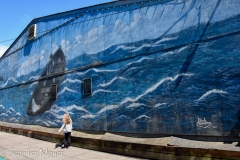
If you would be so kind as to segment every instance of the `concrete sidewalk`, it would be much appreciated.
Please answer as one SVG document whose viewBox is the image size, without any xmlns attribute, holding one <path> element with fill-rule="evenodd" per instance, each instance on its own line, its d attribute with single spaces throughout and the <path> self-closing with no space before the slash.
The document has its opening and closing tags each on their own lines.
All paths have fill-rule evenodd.
<svg viewBox="0 0 240 160">
<path fill-rule="evenodd" d="M 84 157 L 87 156 L 94 156 L 96 153 L 96 159 L 106 159 L 110 157 L 109 159 L 126 159 L 131 157 L 124 157 L 116 155 L 112 158 L 110 153 L 129 156 L 149 159 L 172 160 L 178 159 L 179 160 L 201 160 L 205 159 L 212 160 L 210 159 L 218 160 L 227 159 L 236 160 L 240 160 L 240 137 L 232 137 L 229 142 L 229 137 L 197 137 L 178 137 L 168 136 L 162 137 L 158 135 L 157 137 L 137 137 L 138 135 L 102 132 L 103 133 L 96 132 L 86 133 L 88 132 L 73 131 L 71 147 L 69 150 L 65 149 L 63 154 L 61 149 L 53 149 L 56 143 L 57 143 L 63 139 L 63 135 L 58 133 L 58 128 L 52 128 L 35 125 L 28 125 L 4 122 L 0 122 L 0 131 L 12 133 L 13 134 L 7 134 L 9 138 L 3 136 L 0 140 L 0 146 L 6 153 L 7 158 L 10 158 L 16 154 L 8 155 L 13 151 L 25 151 L 24 153 L 20 152 L 21 157 L 37 159 L 30 154 L 35 154 L 42 159 L 45 154 L 50 158 L 59 159 L 67 158 L 90 159 L 94 159 L 94 157 Z M 100 151 L 102 152 L 95 152 L 90 150 Z M 7 133 L 2 133 L 0 134 L 4 135 Z M 205 138 L 209 138 L 207 142 Z M 101 153 L 106 152 L 108 153 Z"/>
<path fill-rule="evenodd" d="M 138 159 L 140 158 L 135 158 L 124 156 L 107 153 L 96 151 L 79 148 L 75 147 L 71 147 L 68 149 L 62 149 L 60 148 L 54 149 L 55 143 L 40 140 L 19 135 L 8 133 L 0 132 L 0 157 L 2 157 L 8 160 L 26 160 L 30 159 L 39 160 L 45 159 L 64 160 L 68 159 L 91 160 L 102 160 L 133 160 Z"/>
</svg>

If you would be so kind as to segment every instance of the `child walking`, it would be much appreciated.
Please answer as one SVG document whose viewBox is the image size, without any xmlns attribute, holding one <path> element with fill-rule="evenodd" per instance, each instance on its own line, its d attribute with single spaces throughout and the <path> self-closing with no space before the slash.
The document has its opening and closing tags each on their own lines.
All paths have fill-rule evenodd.
<svg viewBox="0 0 240 160">
<path fill-rule="evenodd" d="M 67 148 L 68 150 L 69 145 L 70 147 L 71 139 L 72 125 L 72 121 L 70 115 L 67 113 L 65 113 L 62 119 L 63 124 L 61 128 L 60 128 L 58 132 L 62 132 L 60 131 L 64 130 L 64 139 L 62 144 L 56 144 L 55 148 L 59 147 L 60 145 L 62 149 L 63 148 Z"/>
</svg>

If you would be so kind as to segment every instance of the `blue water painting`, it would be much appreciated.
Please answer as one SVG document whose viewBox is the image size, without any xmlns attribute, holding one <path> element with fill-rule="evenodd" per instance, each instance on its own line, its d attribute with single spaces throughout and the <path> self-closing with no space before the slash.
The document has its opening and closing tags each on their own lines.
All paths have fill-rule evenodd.
<svg viewBox="0 0 240 160">
<path fill-rule="evenodd" d="M 121 2 L 111 3 L 108 10 L 103 4 L 101 9 L 95 9 L 96 5 L 89 8 L 95 11 L 82 13 L 84 9 L 76 10 L 65 14 L 60 18 L 54 15 L 47 18 L 37 19 L 31 23 L 37 23 L 39 32 L 48 28 L 55 28 L 50 32 L 44 35 L 39 33 L 34 41 L 27 45 L 22 35 L 0 61 L 1 73 L 5 79 L 0 82 L 0 120 L 6 122 L 56 127 L 60 127 L 62 115 L 67 111 L 73 119 L 73 128 L 77 130 L 86 130 L 148 134 L 238 136 L 240 132 L 240 7 L 240 1 L 216 0 L 207 1 L 203 0 L 167 0 L 162 2 L 156 1 L 146 1 L 133 4 L 129 2 L 127 6 L 123 7 Z M 58 84 L 57 96 L 48 106 L 44 105 L 49 99 L 48 94 L 50 84 Z M 83 80 L 90 77 L 92 81 L 91 95 L 83 95 Z M 60 49 L 65 56 L 53 58 Z M 57 63 L 64 63 L 65 68 L 61 70 Z M 51 73 L 49 67 L 54 61 L 54 67 Z M 27 114 L 30 108 L 32 110 L 31 114 Z M 46 109 L 37 112 L 41 107 Z M 16 49 L 23 45 L 22 49 Z"/>
</svg>

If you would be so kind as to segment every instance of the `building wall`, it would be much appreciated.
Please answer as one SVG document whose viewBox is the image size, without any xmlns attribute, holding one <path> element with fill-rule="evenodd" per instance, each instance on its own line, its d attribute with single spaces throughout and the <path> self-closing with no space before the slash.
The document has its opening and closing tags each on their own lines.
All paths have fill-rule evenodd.
<svg viewBox="0 0 240 160">
<path fill-rule="evenodd" d="M 167 1 L 147 1 L 122 5 L 123 2 L 114 3 L 102 9 L 92 7 L 93 12 L 78 10 L 73 13 L 36 21 L 38 35 L 34 42 L 28 42 L 24 32 L 16 43 L 0 61 L 0 75 L 4 76 L 4 81 L 0 82 L 0 120 L 15 123 L 33 124 L 54 127 L 58 127 L 62 124 L 61 119 L 64 112 L 69 112 L 73 120 L 74 129 L 156 134 L 213 135 L 221 136 L 238 135 L 240 130 L 240 87 L 239 83 L 240 77 L 240 23 L 240 0 L 213 0 L 209 1 L 203 0 L 169 0 Z M 57 98 L 48 105 L 43 113 L 34 115 L 26 114 L 30 107 L 40 107 L 33 104 L 34 95 L 38 95 L 44 82 L 50 83 L 59 78 Z M 58 50 L 63 52 L 66 62 L 63 66 L 65 74 L 44 79 L 45 72 Z M 92 78 L 92 95 L 84 97 L 82 83 L 85 78 Z M 27 44 L 22 49 L 18 49 L 21 44 Z M 42 31 L 51 29 L 44 35 Z"/>
</svg>

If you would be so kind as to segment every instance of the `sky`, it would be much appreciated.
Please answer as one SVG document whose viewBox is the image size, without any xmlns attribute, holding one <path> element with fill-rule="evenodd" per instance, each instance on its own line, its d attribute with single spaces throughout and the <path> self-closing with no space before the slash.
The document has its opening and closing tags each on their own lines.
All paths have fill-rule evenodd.
<svg viewBox="0 0 240 160">
<path fill-rule="evenodd" d="M 80 8 L 113 1 L 114 0 L 58 0 L 1 0 L 0 3 L 0 22 L 1 20 L 0 27 L 0 58 L 2 55 L 20 34 L 24 29 L 33 19 L 48 15 Z"/>
</svg>

